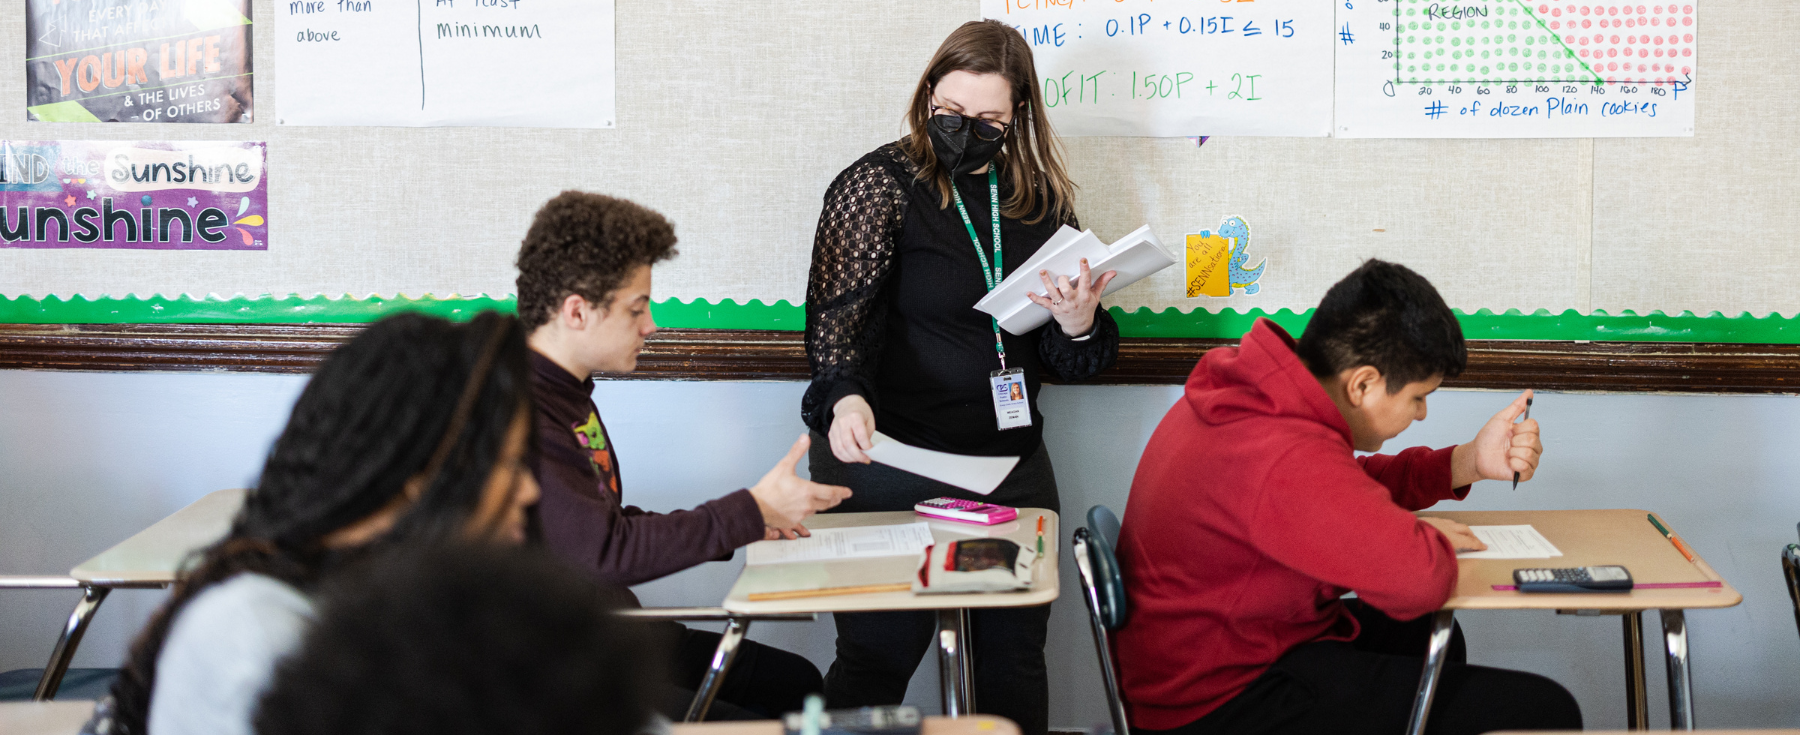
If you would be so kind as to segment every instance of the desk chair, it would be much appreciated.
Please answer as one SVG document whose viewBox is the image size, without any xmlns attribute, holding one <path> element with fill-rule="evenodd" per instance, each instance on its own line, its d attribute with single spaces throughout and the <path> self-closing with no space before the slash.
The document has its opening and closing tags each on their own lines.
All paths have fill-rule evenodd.
<svg viewBox="0 0 1800 735">
<path fill-rule="evenodd" d="M 747 614 L 733 613 L 717 607 L 669 607 L 665 608 L 642 608 L 618 610 L 620 616 L 642 620 L 672 622 L 726 621 L 726 627 L 704 678 L 682 722 L 693 723 L 703 721 L 720 688 L 752 621 L 815 621 L 815 613 L 785 613 Z"/>
<path fill-rule="evenodd" d="M 73 657 L 95 614 L 113 588 L 166 588 L 169 584 L 154 582 L 114 582 L 102 584 L 66 576 L 12 575 L 0 575 L 0 589 L 81 589 L 82 593 L 58 637 L 49 660 L 43 671 L 33 695 L 33 701 L 51 701 L 55 696 L 67 672 Z"/>
<path fill-rule="evenodd" d="M 1800 544 L 1789 543 L 1781 553 L 1781 561 L 1788 592 L 1795 609 L 1796 625 L 1800 629 Z M 1800 529 L 1799 523 L 1796 529 Z"/>
<path fill-rule="evenodd" d="M 1125 623 L 1127 610 L 1124 586 L 1114 551 L 1120 530 L 1120 522 L 1110 509 L 1102 505 L 1096 505 L 1087 513 L 1087 527 L 1073 531 L 1071 546 L 1085 599 L 1107 695 L 1115 735 L 1130 735 L 1110 646 L 1109 632 L 1118 630 Z"/>
</svg>

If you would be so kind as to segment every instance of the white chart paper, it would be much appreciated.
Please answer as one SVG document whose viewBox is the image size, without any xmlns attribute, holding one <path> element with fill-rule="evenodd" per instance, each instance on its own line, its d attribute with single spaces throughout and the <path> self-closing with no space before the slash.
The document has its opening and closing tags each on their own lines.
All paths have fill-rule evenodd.
<svg viewBox="0 0 1800 735">
<path fill-rule="evenodd" d="M 274 4 L 277 64 L 280 70 L 279 123 L 291 125 L 492 126 L 587 128 L 614 128 L 614 0 L 428 0 L 401 4 L 388 0 L 282 0 Z"/>
<path fill-rule="evenodd" d="M 756 565 L 816 561 L 826 561 L 917 554 L 934 542 L 929 525 L 923 521 L 905 524 L 843 528 L 811 529 L 811 536 L 792 540 L 768 540 L 751 543 L 747 547 L 747 564 Z"/>
<path fill-rule="evenodd" d="M 1019 461 L 1019 457 L 994 457 L 959 455 L 925 449 L 908 445 L 877 432 L 873 439 L 872 448 L 864 452 L 874 461 L 983 495 L 993 492 Z"/>
<path fill-rule="evenodd" d="M 1562 556 L 1562 552 L 1531 525 L 1495 525 L 1491 526 L 1470 526 L 1471 532 L 1488 546 L 1487 550 L 1476 552 L 1462 552 L 1457 554 L 1458 559 L 1542 559 Z"/>
<path fill-rule="evenodd" d="M 1337 15 L 1335 137 L 1413 138 L 1646 137 L 1694 135 L 1697 64 L 1697 0 L 1622 2 L 1610 0 L 1356 0 L 1332 3 Z"/>
<path fill-rule="evenodd" d="M 1063 136 L 1327 136 L 1331 130 L 1333 3 L 1319 0 L 1261 0 L 1224 4 L 1211 0 L 981 0 L 982 17 L 999 20 L 1018 30 L 1031 45 L 1049 118 Z"/>
</svg>

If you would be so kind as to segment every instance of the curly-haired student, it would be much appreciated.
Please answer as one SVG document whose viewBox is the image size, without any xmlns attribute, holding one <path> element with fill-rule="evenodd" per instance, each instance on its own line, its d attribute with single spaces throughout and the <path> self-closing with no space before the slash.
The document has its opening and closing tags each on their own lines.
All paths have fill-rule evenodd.
<svg viewBox="0 0 1800 735">
<path fill-rule="evenodd" d="M 526 507 L 537 500 L 538 489 L 524 462 L 531 440 L 529 367 L 523 331 L 514 318 L 487 312 L 465 325 L 408 313 L 380 320 L 330 355 L 304 389 L 226 537 L 202 551 L 136 639 L 120 677 L 87 729 L 102 735 L 249 735 L 252 712 L 276 661 L 293 649 L 313 615 L 311 589 L 321 576 L 375 548 L 418 541 L 475 540 L 517 544 L 525 539 Z"/>
<path fill-rule="evenodd" d="M 529 328 L 539 444 L 531 462 L 544 494 L 535 512 L 536 535 L 552 551 L 607 585 L 625 587 L 657 579 L 708 561 L 731 557 L 736 548 L 758 540 L 806 534 L 803 519 L 840 502 L 850 491 L 798 478 L 793 468 L 809 446 L 802 435 L 787 456 L 754 485 L 684 511 L 657 513 L 624 504 L 617 451 L 592 397 L 594 372 L 624 373 L 633 370 L 645 339 L 657 330 L 650 311 L 652 265 L 676 254 L 673 226 L 658 213 L 623 199 L 569 190 L 548 201 L 537 213 L 517 256 L 519 315 Z M 802 707 L 804 695 L 820 690 L 818 668 L 798 655 L 745 640 L 720 691 L 709 719 L 776 715 Z M 680 641 L 670 672 L 679 691 L 698 687 L 721 635 L 670 624 L 668 632 Z M 686 700 L 678 696 L 663 698 L 665 715 L 684 715 Z"/>
</svg>

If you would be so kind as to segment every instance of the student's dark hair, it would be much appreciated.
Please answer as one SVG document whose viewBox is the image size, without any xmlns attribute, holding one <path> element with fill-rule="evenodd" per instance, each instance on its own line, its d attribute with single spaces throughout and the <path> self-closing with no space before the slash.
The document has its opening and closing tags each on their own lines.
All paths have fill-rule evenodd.
<svg viewBox="0 0 1800 735">
<path fill-rule="evenodd" d="M 638 266 L 651 265 L 677 255 L 673 225 L 659 213 L 626 200 L 598 194 L 567 190 L 547 202 L 536 214 L 523 241 L 516 262 L 519 273 L 516 282 L 519 316 L 528 330 L 548 322 L 569 295 L 579 295 L 596 308 L 605 308 L 626 277 Z"/>
<path fill-rule="evenodd" d="M 558 562 L 530 548 L 458 547 L 398 549 L 349 568 L 320 584 L 320 613 L 297 652 L 280 663 L 253 719 L 258 735 L 630 735 L 647 723 L 653 683 L 664 681 L 660 672 L 643 670 L 659 657 L 647 653 L 645 631 L 634 621 L 612 615 L 599 589 Z"/>
<path fill-rule="evenodd" d="M 256 487 L 248 494 L 226 537 L 201 551 L 134 642 L 121 675 L 113 687 L 113 733 L 144 735 L 159 655 L 173 620 L 190 600 L 207 587 L 244 572 L 266 575 L 306 590 L 323 571 L 368 550 L 327 550 L 324 537 L 372 515 L 404 492 L 409 483 L 418 488 L 416 498 L 378 543 L 418 539 L 446 539 L 466 536 L 514 423 L 521 420 L 529 430 L 530 394 L 528 353 L 523 332 L 514 318 L 486 311 L 464 325 L 412 313 L 383 318 L 331 354 L 301 393 L 284 430 L 275 441 Z"/>
<path fill-rule="evenodd" d="M 1405 385 L 1438 376 L 1453 377 L 1463 372 L 1467 362 L 1465 340 L 1454 314 L 1428 280 L 1404 266 L 1371 258 L 1328 290 L 1299 339 L 1296 353 L 1314 375 L 1326 376 L 1366 365 L 1380 370 L 1390 394 L 1398 392 Z"/>
</svg>

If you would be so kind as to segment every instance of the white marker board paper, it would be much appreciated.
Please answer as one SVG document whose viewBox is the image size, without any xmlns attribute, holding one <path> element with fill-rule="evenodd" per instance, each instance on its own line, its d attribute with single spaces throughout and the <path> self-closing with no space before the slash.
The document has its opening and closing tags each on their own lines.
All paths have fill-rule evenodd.
<svg viewBox="0 0 1800 735">
<path fill-rule="evenodd" d="M 280 68 L 279 123 L 286 125 L 466 126 L 610 128 L 616 125 L 614 90 L 614 13 L 612 0 L 422 0 L 413 4 L 386 0 L 295 0 L 275 3 L 277 62 Z"/>
<path fill-rule="evenodd" d="M 1059 134 L 1067 136 L 1139 136 L 1172 137 L 1201 135 L 1326 136 L 1331 131 L 1333 62 L 1331 41 L 1332 3 L 1315 0 L 1261 0 L 1255 4 L 1137 0 L 1090 2 L 1083 0 L 981 0 L 981 15 L 1017 28 L 1031 45 L 1048 113 Z"/>
</svg>

